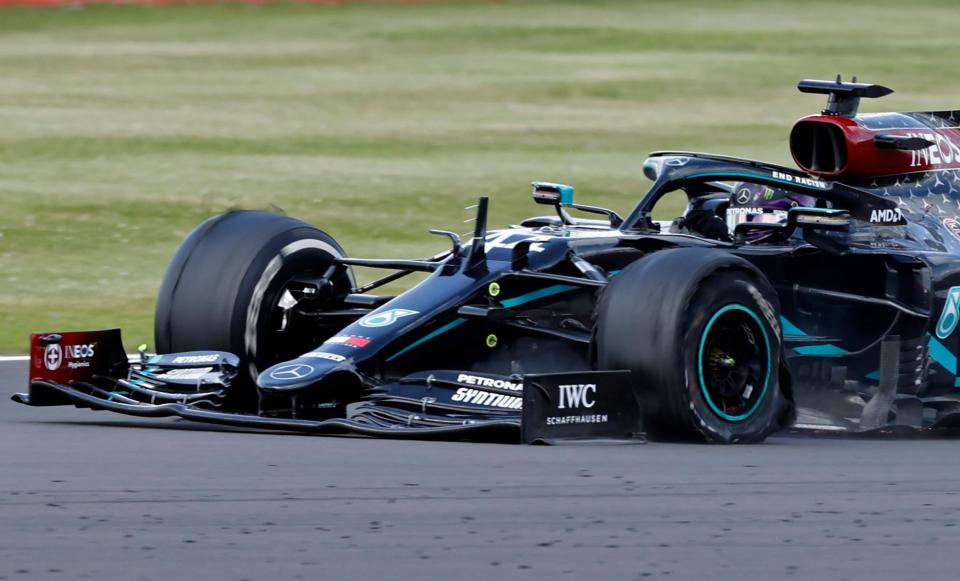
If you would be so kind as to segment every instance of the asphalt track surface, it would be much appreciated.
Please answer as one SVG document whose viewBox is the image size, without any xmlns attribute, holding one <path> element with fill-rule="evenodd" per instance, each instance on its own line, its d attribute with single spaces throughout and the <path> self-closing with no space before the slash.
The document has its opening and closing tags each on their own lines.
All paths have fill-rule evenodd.
<svg viewBox="0 0 960 581">
<path fill-rule="evenodd" d="M 960 570 L 960 440 L 866 440 L 778 437 L 758 446 L 572 444 L 548 447 L 394 441 L 253 433 L 211 428 L 176 420 L 147 421 L 68 407 L 38 409 L 21 406 L 6 399 L 25 386 L 26 363 L 0 364 L 0 579 L 191 579 L 214 580 L 355 579 L 837 579 L 950 579 Z"/>
</svg>

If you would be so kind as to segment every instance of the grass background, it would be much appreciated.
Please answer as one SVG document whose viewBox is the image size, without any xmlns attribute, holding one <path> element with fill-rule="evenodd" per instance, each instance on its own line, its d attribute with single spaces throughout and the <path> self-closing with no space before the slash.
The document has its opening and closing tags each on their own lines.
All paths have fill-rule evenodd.
<svg viewBox="0 0 960 581">
<path fill-rule="evenodd" d="M 425 232 L 430 227 L 468 231 L 463 208 L 480 195 L 492 195 L 492 223 L 497 226 L 541 211 L 529 201 L 528 182 L 543 178 L 577 185 L 579 199 L 628 211 L 647 187 L 640 168 L 649 150 L 675 148 L 706 150 L 782 162 L 789 160 L 786 141 L 792 120 L 822 107 L 822 98 L 797 94 L 794 83 L 803 77 L 830 78 L 839 71 L 901 90 L 879 103 L 864 103 L 864 110 L 944 109 L 960 106 L 960 80 L 952 67 L 960 50 L 960 12 L 952 1 L 935 2 L 617 1 L 549 2 L 532 0 L 494 3 L 457 2 L 409 5 L 137 6 L 1 10 L 0 15 L 0 353 L 25 352 L 29 332 L 123 325 L 128 347 L 152 340 L 153 301 L 166 263 L 181 239 L 202 219 L 232 207 L 277 207 L 330 231 L 353 256 L 423 257 L 447 245 Z"/>
</svg>

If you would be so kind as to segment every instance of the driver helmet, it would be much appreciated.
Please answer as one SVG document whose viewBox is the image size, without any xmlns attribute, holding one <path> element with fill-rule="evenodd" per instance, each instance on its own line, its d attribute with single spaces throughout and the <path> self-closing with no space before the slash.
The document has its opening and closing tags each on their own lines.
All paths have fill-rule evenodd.
<svg viewBox="0 0 960 581">
<path fill-rule="evenodd" d="M 761 184 L 745 182 L 739 182 L 734 185 L 729 206 L 726 211 L 726 222 L 731 235 L 734 235 L 737 225 L 745 223 L 769 223 L 782 225 L 786 223 L 788 210 L 794 207 L 813 207 L 816 203 L 816 197 L 801 194 Z M 748 239 L 763 238 L 767 233 L 760 231 L 748 235 Z"/>
</svg>

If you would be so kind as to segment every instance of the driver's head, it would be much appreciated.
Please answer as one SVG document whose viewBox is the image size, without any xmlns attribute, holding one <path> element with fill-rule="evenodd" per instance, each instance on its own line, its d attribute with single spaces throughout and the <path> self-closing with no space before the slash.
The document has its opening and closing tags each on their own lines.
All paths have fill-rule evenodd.
<svg viewBox="0 0 960 581">
<path fill-rule="evenodd" d="M 762 223 L 785 224 L 787 219 L 787 213 L 790 208 L 815 206 L 816 198 L 765 185 L 745 182 L 735 183 L 729 206 L 726 211 L 726 222 L 731 234 L 735 232 L 737 225 L 745 223 Z M 763 233 L 758 233 L 749 237 L 763 237 Z"/>
</svg>

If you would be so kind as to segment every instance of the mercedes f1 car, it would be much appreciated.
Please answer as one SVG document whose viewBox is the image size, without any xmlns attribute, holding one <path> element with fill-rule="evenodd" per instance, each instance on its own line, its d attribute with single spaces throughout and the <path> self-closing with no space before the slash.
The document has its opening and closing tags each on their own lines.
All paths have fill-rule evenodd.
<svg viewBox="0 0 960 581">
<path fill-rule="evenodd" d="M 571 186 L 535 181 L 532 199 L 553 211 L 501 230 L 487 229 L 487 199 L 479 199 L 473 238 L 464 242 L 454 232 L 430 231 L 449 239 L 449 249 L 424 260 L 352 259 L 330 235 L 294 218 L 253 211 L 229 212 L 202 223 L 184 240 L 165 273 L 156 306 L 156 354 L 128 362 L 116 331 L 33 335 L 30 391 L 14 398 L 28 405 L 68 404 L 141 416 L 170 416 L 256 428 L 405 437 L 475 438 L 528 441 L 558 437 L 629 436 L 644 431 L 657 439 L 756 442 L 787 426 L 835 432 L 950 427 L 960 423 L 960 332 L 960 112 L 857 114 L 859 100 L 889 94 L 890 88 L 838 80 L 799 82 L 800 91 L 828 95 L 827 108 L 794 124 L 789 145 L 799 169 L 742 159 L 688 152 L 656 152 L 642 166 L 653 185 L 629 215 L 577 203 Z M 371 294 L 379 287 L 415 272 L 430 273 L 425 280 L 396 297 Z M 685 196 L 686 211 L 671 221 L 653 220 L 654 210 L 673 191 Z M 352 270 L 356 266 L 394 271 L 370 284 L 358 285 Z"/>
</svg>

